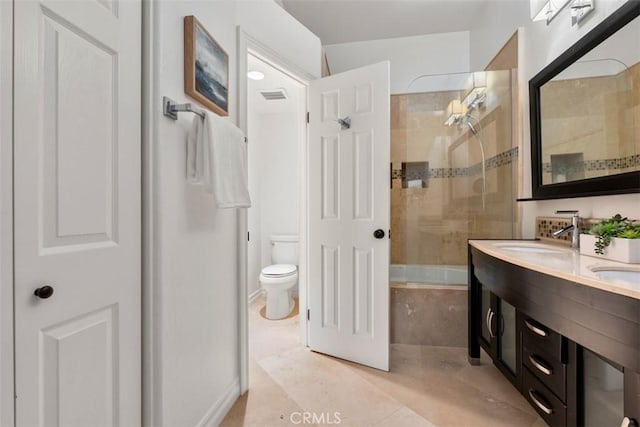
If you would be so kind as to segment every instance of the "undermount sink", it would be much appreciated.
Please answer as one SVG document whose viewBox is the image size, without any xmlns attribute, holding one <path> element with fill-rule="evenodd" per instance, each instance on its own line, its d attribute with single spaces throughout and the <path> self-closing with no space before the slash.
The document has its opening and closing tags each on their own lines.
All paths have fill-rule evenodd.
<svg viewBox="0 0 640 427">
<path fill-rule="evenodd" d="M 589 269 L 596 274 L 599 278 L 606 279 L 613 279 L 620 280 L 631 283 L 636 284 L 640 284 L 640 268 L 617 266 L 594 266 Z"/>
<path fill-rule="evenodd" d="M 502 244 L 496 244 L 495 246 L 501 249 L 517 252 L 533 253 L 544 254 L 555 254 L 565 252 L 561 249 L 558 249 L 541 246 L 533 244 L 530 245 L 514 243 L 504 243 Z"/>
</svg>

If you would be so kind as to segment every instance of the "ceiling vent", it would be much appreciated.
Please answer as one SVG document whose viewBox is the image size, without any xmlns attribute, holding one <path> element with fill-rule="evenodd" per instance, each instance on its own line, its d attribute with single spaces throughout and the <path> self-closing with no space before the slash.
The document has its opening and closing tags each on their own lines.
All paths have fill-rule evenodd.
<svg viewBox="0 0 640 427">
<path fill-rule="evenodd" d="M 264 98 L 268 101 L 278 100 L 282 100 L 287 99 L 287 95 L 285 90 L 281 88 L 280 89 L 268 90 L 261 90 L 260 92 Z"/>
</svg>

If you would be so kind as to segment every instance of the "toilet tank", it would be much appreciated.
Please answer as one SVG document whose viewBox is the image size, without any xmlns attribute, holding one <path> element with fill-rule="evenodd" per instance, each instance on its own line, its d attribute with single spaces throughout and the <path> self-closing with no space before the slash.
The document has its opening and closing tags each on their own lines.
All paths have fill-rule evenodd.
<svg viewBox="0 0 640 427">
<path fill-rule="evenodd" d="M 273 264 L 289 264 L 298 265 L 299 254 L 298 235 L 273 235 L 271 238 L 271 259 Z"/>
</svg>

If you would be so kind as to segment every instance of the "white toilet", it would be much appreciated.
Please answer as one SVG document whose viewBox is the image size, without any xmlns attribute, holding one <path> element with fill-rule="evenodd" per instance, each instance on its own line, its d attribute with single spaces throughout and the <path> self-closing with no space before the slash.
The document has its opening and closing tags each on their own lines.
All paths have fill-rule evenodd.
<svg viewBox="0 0 640 427">
<path fill-rule="evenodd" d="M 266 307 L 266 318 L 273 320 L 282 319 L 288 316 L 294 308 L 294 301 L 292 296 L 292 292 L 298 280 L 298 273 L 297 268 L 299 252 L 298 241 L 298 236 L 290 235 L 273 235 L 271 238 L 271 260 L 273 264 L 262 269 L 259 279 L 261 287 L 265 290 L 267 298 Z"/>
</svg>

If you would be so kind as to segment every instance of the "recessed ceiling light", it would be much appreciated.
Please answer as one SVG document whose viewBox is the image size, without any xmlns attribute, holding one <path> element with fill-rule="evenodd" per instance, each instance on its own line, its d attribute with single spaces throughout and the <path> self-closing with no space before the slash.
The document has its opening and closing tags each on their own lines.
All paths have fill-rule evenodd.
<svg viewBox="0 0 640 427">
<path fill-rule="evenodd" d="M 247 72 L 247 77 L 253 80 L 260 80 L 264 79 L 265 75 L 262 72 L 254 70 L 252 70 Z"/>
</svg>

